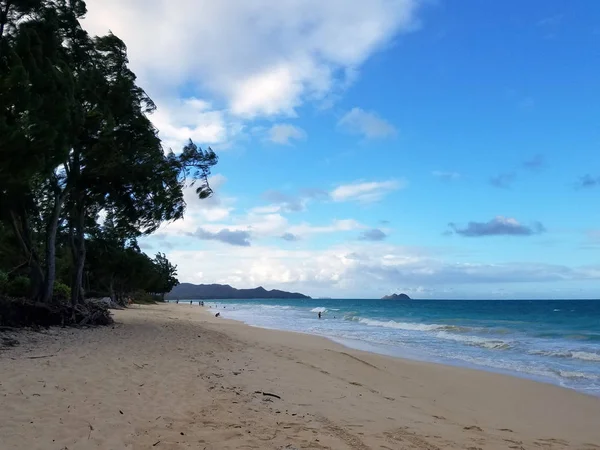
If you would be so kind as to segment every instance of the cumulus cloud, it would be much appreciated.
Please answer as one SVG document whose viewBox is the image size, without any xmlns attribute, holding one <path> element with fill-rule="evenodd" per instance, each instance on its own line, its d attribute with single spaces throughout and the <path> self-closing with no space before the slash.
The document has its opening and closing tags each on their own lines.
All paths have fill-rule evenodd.
<svg viewBox="0 0 600 450">
<path fill-rule="evenodd" d="M 331 198 L 336 202 L 351 201 L 355 201 L 363 203 L 369 203 L 379 201 L 387 194 L 393 191 L 404 188 L 407 184 L 406 180 L 401 179 L 399 180 L 392 180 L 377 182 L 357 182 L 349 184 L 341 185 L 332 190 L 330 194 Z"/>
<path fill-rule="evenodd" d="M 250 233 L 246 231 L 236 230 L 222 229 L 217 232 L 211 232 L 202 228 L 199 228 L 193 233 L 188 234 L 201 240 L 212 240 L 221 242 L 236 246 L 241 246 L 245 247 L 251 245 L 250 240 Z"/>
<path fill-rule="evenodd" d="M 536 155 L 535 155 L 531 158 L 523 162 L 523 167 L 528 170 L 532 171 L 536 171 L 542 169 L 545 165 L 545 159 L 543 155 L 539 154 L 538 154 Z"/>
<path fill-rule="evenodd" d="M 200 251 L 180 250 L 169 252 L 167 256 L 178 266 L 181 280 L 191 282 L 213 282 L 233 284 L 237 287 L 252 287 L 260 285 L 276 288 L 301 291 L 311 295 L 330 295 L 334 293 L 341 297 L 363 296 L 372 298 L 397 289 L 400 285 L 406 287 L 426 286 L 440 293 L 461 289 L 464 285 L 473 291 L 475 285 L 484 286 L 483 291 L 491 292 L 490 287 L 498 288 L 515 283 L 545 283 L 575 280 L 600 280 L 600 267 L 572 267 L 560 265 L 529 263 L 505 263 L 495 264 L 450 262 L 439 252 L 431 253 L 424 249 L 404 247 L 377 242 L 355 242 L 317 250 L 309 250 L 300 248 L 284 249 L 268 246 L 241 247 L 219 252 L 209 249 Z M 203 268 L 202 278 L 196 273 L 199 266 Z"/>
<path fill-rule="evenodd" d="M 202 146 L 207 145 L 221 144 L 235 137 L 240 132 L 239 126 L 229 120 L 225 111 L 213 109 L 212 104 L 208 102 L 194 97 L 180 99 L 172 98 L 163 100 L 157 99 L 160 107 L 150 118 L 158 130 L 165 149 L 172 149 L 175 153 L 179 152 L 189 139 Z"/>
<path fill-rule="evenodd" d="M 366 139 L 378 139 L 391 137 L 397 134 L 396 128 L 388 122 L 380 117 L 375 112 L 367 112 L 359 108 L 355 107 L 343 116 L 338 122 L 338 126 L 350 133 L 363 135 Z"/>
<path fill-rule="evenodd" d="M 299 236 L 293 234 L 288 232 L 281 235 L 280 238 L 286 241 L 290 242 L 294 242 L 300 240 Z"/>
<path fill-rule="evenodd" d="M 457 180 L 461 178 L 461 174 L 457 172 L 451 171 L 437 171 L 437 170 L 432 172 L 432 175 L 435 177 L 445 181 L 453 181 Z"/>
<path fill-rule="evenodd" d="M 304 130 L 298 127 L 294 126 L 290 124 L 277 124 L 272 126 L 269 130 L 267 139 L 272 142 L 277 144 L 284 145 L 291 145 L 293 140 L 302 140 L 306 139 L 306 134 Z"/>
<path fill-rule="evenodd" d="M 234 209 L 235 198 L 224 195 L 223 188 L 228 179 L 220 173 L 209 177 L 209 183 L 213 191 L 213 195 L 206 199 L 199 199 L 195 191 L 196 186 L 189 186 L 184 189 L 184 200 L 186 203 L 186 208 L 184 218 L 173 222 L 163 223 L 159 230 L 159 234 L 164 235 L 180 235 L 194 232 L 196 229 L 204 224 L 217 222 L 229 219 Z"/>
<path fill-rule="evenodd" d="M 87 0 L 88 13 L 83 25 L 93 34 L 106 34 L 110 29 L 126 42 L 132 68 L 138 76 L 141 84 L 155 100 L 159 109 L 153 118 L 167 144 L 176 150 L 189 136 L 203 144 L 223 145 L 243 132 L 243 121 L 255 118 L 279 116 L 296 116 L 298 107 L 307 102 L 322 102 L 346 88 L 362 65 L 373 53 L 383 48 L 398 34 L 410 32 L 418 28 L 417 15 L 421 2 L 417 0 L 329 0 L 250 1 L 242 0 Z M 190 92 L 197 96 L 176 102 L 169 99 L 181 97 L 181 92 Z M 211 99 L 212 105 L 202 99 Z"/>
<path fill-rule="evenodd" d="M 467 237 L 500 236 L 498 235 L 517 236 L 529 236 L 543 233 L 545 230 L 544 226 L 539 222 L 535 222 L 530 226 L 523 225 L 513 218 L 509 218 L 502 216 L 498 216 L 487 222 L 469 222 L 466 227 L 461 228 L 450 222 L 449 227 L 457 234 Z"/>
<path fill-rule="evenodd" d="M 593 188 L 599 186 L 600 186 L 600 177 L 592 177 L 591 175 L 587 174 L 580 178 L 576 184 L 577 187 L 580 188 L 586 189 L 587 188 Z"/>
<path fill-rule="evenodd" d="M 516 178 L 516 175 L 513 173 L 503 173 L 496 176 L 491 177 L 489 181 L 491 185 L 497 188 L 505 189 L 509 189 L 512 185 Z"/>
<path fill-rule="evenodd" d="M 363 232 L 359 235 L 359 240 L 368 241 L 381 241 L 387 238 L 387 234 L 385 233 L 381 230 L 377 228 L 372 228 L 374 229 L 370 229 Z"/>
</svg>

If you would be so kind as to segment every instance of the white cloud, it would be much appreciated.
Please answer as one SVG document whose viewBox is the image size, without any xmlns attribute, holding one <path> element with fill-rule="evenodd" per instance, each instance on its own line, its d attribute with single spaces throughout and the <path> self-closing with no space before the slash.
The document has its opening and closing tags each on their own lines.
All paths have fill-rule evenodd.
<svg viewBox="0 0 600 450">
<path fill-rule="evenodd" d="M 289 233 L 299 237 L 303 237 L 318 234 L 322 234 L 344 232 L 366 228 L 366 226 L 353 219 L 348 219 L 334 220 L 325 225 L 316 225 L 305 222 L 298 224 L 290 224 L 286 218 L 278 213 L 258 214 L 254 212 L 250 213 L 236 220 L 233 220 L 227 223 L 208 223 L 203 225 L 202 228 L 206 232 L 217 233 L 224 229 L 231 231 L 246 231 L 250 233 L 253 238 L 270 238 L 279 236 Z"/>
<path fill-rule="evenodd" d="M 517 284 L 524 286 L 573 280 L 600 280 L 600 267 L 571 268 L 558 265 L 525 263 L 513 264 L 458 263 L 445 260 L 437 251 L 435 256 L 428 250 L 381 243 L 363 243 L 355 242 L 319 250 L 309 250 L 300 248 L 284 249 L 268 246 L 254 245 L 250 247 L 219 247 L 219 252 L 212 248 L 200 251 L 171 251 L 166 254 L 178 267 L 181 280 L 189 282 L 213 282 L 233 284 L 237 287 L 255 287 L 262 284 L 266 287 L 301 291 L 310 295 L 334 295 L 341 298 L 354 298 L 358 296 L 376 297 L 392 292 L 409 292 L 421 297 L 435 296 L 443 298 L 448 295 L 455 297 L 467 286 L 472 295 L 478 289 L 488 295 L 492 289 Z M 202 277 L 197 275 L 197 267 L 203 267 Z"/>
<path fill-rule="evenodd" d="M 234 124 L 228 124 L 225 112 L 212 109 L 212 105 L 208 102 L 193 97 L 191 98 L 161 102 L 161 107 L 151 117 L 154 124 L 159 131 L 165 149 L 171 148 L 175 153 L 179 152 L 189 139 L 200 145 L 213 145 L 225 142 L 235 130 Z"/>
<path fill-rule="evenodd" d="M 139 78 L 140 83 L 157 102 L 159 111 L 154 119 L 161 130 L 161 135 L 174 149 L 182 145 L 179 141 L 191 137 L 203 144 L 220 143 L 231 138 L 230 126 L 239 131 L 238 117 L 242 119 L 279 115 L 294 116 L 298 107 L 307 101 L 322 100 L 344 88 L 356 77 L 357 70 L 373 53 L 388 44 L 397 34 L 414 30 L 418 25 L 416 15 L 420 0 L 284 0 L 276 2 L 269 0 L 87 0 L 88 13 L 83 25 L 93 34 L 104 34 L 111 30 L 127 44 L 132 68 Z M 195 98 L 171 105 L 169 99 L 182 97 L 181 91 L 212 100 L 213 107 Z"/>
<path fill-rule="evenodd" d="M 404 180 L 387 180 L 389 181 L 377 182 L 358 182 L 339 186 L 330 193 L 332 199 L 337 202 L 348 201 L 356 201 L 364 203 L 376 202 L 392 191 L 404 188 L 408 183 Z"/>
<path fill-rule="evenodd" d="M 194 232 L 200 227 L 207 223 L 221 221 L 228 219 L 233 211 L 233 205 L 237 199 L 223 195 L 222 189 L 228 179 L 221 174 L 214 174 L 209 179 L 209 183 L 213 191 L 213 195 L 207 199 L 200 200 L 195 192 L 196 186 L 190 186 L 184 189 L 184 199 L 186 203 L 186 209 L 183 219 L 169 223 L 164 223 L 158 233 L 170 235 L 180 235 Z"/>
<path fill-rule="evenodd" d="M 354 219 L 334 220 L 324 225 L 315 225 L 304 222 L 299 224 L 291 224 L 283 214 L 304 210 L 306 199 L 295 198 L 275 191 L 267 192 L 265 196 L 273 201 L 278 200 L 277 204 L 251 208 L 241 214 L 236 214 L 233 205 L 236 199 L 222 196 L 219 192 L 226 179 L 221 175 L 216 175 L 209 180 L 215 192 L 214 196 L 204 200 L 199 200 L 195 194 L 193 187 L 187 188 L 184 193 L 187 207 L 184 219 L 161 226 L 159 236 L 194 236 L 207 240 L 217 240 L 225 242 L 227 238 L 232 237 L 231 233 L 237 233 L 234 238 L 240 237 L 242 232 L 245 239 L 260 239 L 278 237 L 289 233 L 299 237 L 329 233 L 343 232 L 368 228 Z"/>
<path fill-rule="evenodd" d="M 283 145 L 291 145 L 291 140 L 302 140 L 306 139 L 306 134 L 304 130 L 298 127 L 294 126 L 290 124 L 276 124 L 271 127 L 268 133 L 267 139 L 272 142 Z"/>
<path fill-rule="evenodd" d="M 391 137 L 397 134 L 396 128 L 391 124 L 374 113 L 365 111 L 360 108 L 355 107 L 343 116 L 338 123 L 339 127 L 353 134 L 360 134 L 369 139 L 378 139 Z"/>
</svg>

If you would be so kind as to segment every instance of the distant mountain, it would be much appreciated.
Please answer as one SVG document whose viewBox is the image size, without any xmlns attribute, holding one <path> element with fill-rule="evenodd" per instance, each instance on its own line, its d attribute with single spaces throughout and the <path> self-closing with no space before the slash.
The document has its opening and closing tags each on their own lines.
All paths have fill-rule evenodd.
<svg viewBox="0 0 600 450">
<path fill-rule="evenodd" d="M 265 290 L 262 286 L 252 289 L 237 289 L 228 285 L 212 284 L 201 284 L 197 285 L 189 283 L 182 283 L 175 287 L 170 293 L 165 296 L 166 299 L 308 299 L 309 297 L 300 293 L 293 293 L 277 290 Z"/>
<path fill-rule="evenodd" d="M 401 293 L 402 294 L 397 294 L 387 295 L 383 297 L 382 298 L 382 299 L 387 300 L 411 300 L 411 299 L 407 294 Z"/>
</svg>

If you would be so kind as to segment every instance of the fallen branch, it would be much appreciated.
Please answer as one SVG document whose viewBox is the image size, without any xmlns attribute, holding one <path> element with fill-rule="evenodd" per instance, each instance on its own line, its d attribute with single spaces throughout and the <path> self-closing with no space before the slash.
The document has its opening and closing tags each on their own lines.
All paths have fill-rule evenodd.
<svg viewBox="0 0 600 450">
<path fill-rule="evenodd" d="M 112 324 L 113 320 L 106 305 L 88 302 L 74 306 L 54 303 L 48 304 L 27 300 L 10 298 L 0 295 L 0 326 L 3 331 L 12 331 L 11 328 L 38 326 L 44 327 L 53 326 L 73 326 L 108 325 Z"/>
<path fill-rule="evenodd" d="M 47 358 L 51 357 L 56 356 L 55 354 L 51 354 L 49 355 L 45 355 L 35 356 L 25 357 L 28 359 L 34 359 Z"/>
<path fill-rule="evenodd" d="M 266 392 L 262 392 L 262 395 L 265 396 L 273 397 L 279 399 L 280 399 L 282 398 L 278 395 Z"/>
</svg>

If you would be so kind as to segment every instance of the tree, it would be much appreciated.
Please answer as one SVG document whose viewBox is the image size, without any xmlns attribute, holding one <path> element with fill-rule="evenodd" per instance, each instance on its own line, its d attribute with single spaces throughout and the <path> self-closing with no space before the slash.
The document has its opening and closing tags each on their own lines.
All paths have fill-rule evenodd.
<svg viewBox="0 0 600 450">
<path fill-rule="evenodd" d="M 135 75 L 128 67 L 127 50 L 124 42 L 112 34 L 91 39 L 78 20 L 87 12 L 82 0 L 0 0 L 0 182 L 0 231 L 10 229 L 0 240 L 0 248 L 20 248 L 21 257 L 15 267 L 20 271 L 27 267 L 33 298 L 48 303 L 52 297 L 56 279 L 71 284 L 71 304 L 75 305 L 84 299 L 84 273 L 92 274 L 86 284 L 109 291 L 116 297 L 137 287 L 163 294 L 176 283 L 176 270 L 161 253 L 153 260 L 138 249 L 137 237 L 154 232 L 163 222 L 181 219 L 185 210 L 183 188 L 194 184 L 199 199 L 208 198 L 212 192 L 208 182 L 211 168 L 219 161 L 212 149 L 203 150 L 190 141 L 179 155 L 164 152 L 157 132 L 148 117 L 155 109 L 154 103 L 137 84 Z M 107 217 L 106 224 L 97 224 L 101 213 Z M 87 254 L 86 241 L 90 244 L 90 260 L 86 263 Z"/>
<path fill-rule="evenodd" d="M 34 297 L 47 302 L 52 295 L 55 272 L 54 264 L 57 227 L 64 198 L 61 194 L 61 184 L 65 181 L 59 166 L 70 149 L 69 135 L 74 111 L 73 80 L 60 31 L 60 27 L 65 15 L 73 15 L 75 11 L 61 11 L 48 1 L 14 1 L 4 0 L 0 6 L 2 10 L 2 31 L 0 35 L 0 153 L 2 164 L 0 171 L 0 203 L 1 215 L 10 223 L 24 253 L 29 261 Z M 32 221 L 38 216 L 44 223 L 44 230 L 36 230 L 44 234 L 43 257 L 36 242 Z M 33 195 L 44 194 L 44 208 L 40 208 Z"/>
<path fill-rule="evenodd" d="M 177 268 L 169 262 L 165 255 L 159 252 L 155 257 L 154 263 L 156 274 L 155 278 L 152 283 L 150 291 L 161 295 L 163 300 L 166 293 L 170 292 L 173 288 L 179 284 L 179 282 L 176 277 L 177 273 Z"/>
<path fill-rule="evenodd" d="M 176 220 L 182 217 L 184 211 L 183 188 L 187 182 L 199 184 L 197 191 L 200 198 L 207 198 L 211 193 L 208 178 L 212 166 L 218 162 L 213 150 L 203 151 L 190 141 L 179 157 L 171 153 L 165 156 L 157 132 L 147 116 L 154 111 L 155 105 L 142 89 L 135 84 L 136 76 L 129 70 L 125 44 L 118 38 L 110 34 L 94 40 L 93 50 L 86 56 L 96 62 L 89 65 L 88 75 L 84 77 L 84 69 L 79 76 L 85 80 L 93 80 L 93 90 L 86 87 L 87 83 L 82 82 L 80 92 L 88 108 L 75 146 L 66 164 L 68 177 L 72 182 L 70 221 L 75 269 L 71 286 L 72 302 L 77 303 L 81 297 L 81 282 L 85 258 L 86 217 L 90 211 L 109 210 L 119 229 L 127 231 L 127 236 L 133 238 L 154 232 L 162 222 Z"/>
</svg>

